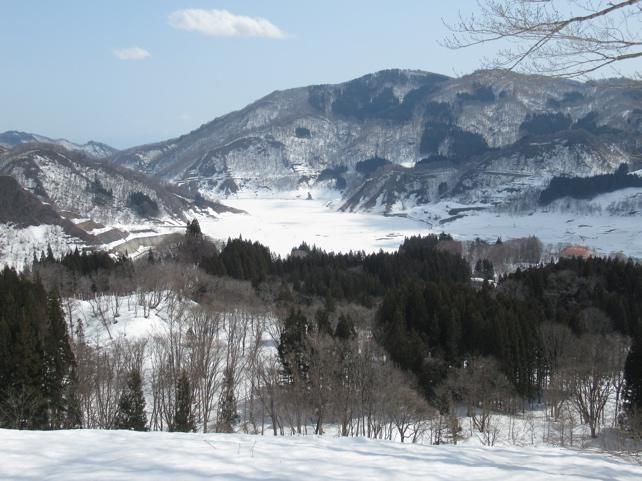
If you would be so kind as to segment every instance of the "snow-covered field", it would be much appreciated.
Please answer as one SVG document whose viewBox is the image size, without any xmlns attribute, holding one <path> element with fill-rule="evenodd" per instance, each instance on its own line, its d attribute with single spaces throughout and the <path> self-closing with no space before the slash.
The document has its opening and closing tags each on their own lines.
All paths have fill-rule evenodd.
<svg viewBox="0 0 642 481">
<path fill-rule="evenodd" d="M 579 215 L 537 211 L 530 215 L 499 214 L 485 211 L 465 213 L 463 217 L 441 224 L 439 220 L 449 218 L 448 210 L 467 206 L 452 204 L 438 204 L 396 209 L 394 210 L 408 217 L 384 216 L 379 213 L 352 213 L 336 212 L 341 203 L 336 197 L 308 200 L 301 192 L 282 194 L 278 197 L 253 197 L 229 198 L 224 201 L 229 205 L 246 211 L 245 215 L 224 214 L 219 218 L 210 217 L 199 219 L 204 232 L 214 238 L 224 239 L 241 235 L 245 238 L 258 241 L 268 246 L 275 253 L 286 256 L 293 247 L 304 241 L 330 251 L 364 250 L 368 252 L 382 250 L 395 250 L 407 235 L 447 232 L 462 240 L 480 238 L 493 241 L 500 237 L 505 239 L 536 235 L 547 245 L 587 245 L 603 256 L 619 250 L 627 255 L 642 258 L 642 224 L 637 216 Z"/>
<path fill-rule="evenodd" d="M 426 234 L 432 232 L 426 223 L 399 217 L 385 217 L 378 214 L 336 212 L 341 203 L 330 200 L 308 200 L 304 197 L 296 198 L 293 194 L 282 198 L 227 198 L 224 203 L 233 207 L 244 210 L 248 214 L 224 214 L 219 218 L 198 218 L 203 232 L 214 238 L 226 239 L 241 236 L 247 239 L 258 241 L 266 245 L 274 252 L 282 256 L 290 253 L 291 249 L 304 242 L 331 251 L 364 250 L 368 252 L 382 250 L 396 250 L 405 237 L 416 234 Z"/>
<path fill-rule="evenodd" d="M 499 237 L 506 239 L 536 235 L 543 243 L 556 247 L 568 245 L 581 245 L 591 247 L 598 255 L 608 255 L 615 252 L 621 252 L 631 257 L 642 258 L 642 224 L 640 216 L 590 215 L 579 215 L 567 213 L 536 211 L 529 215 L 515 215 L 482 211 L 480 212 L 467 212 L 465 216 L 443 224 L 434 223 L 435 230 L 448 232 L 456 238 L 468 240 L 479 238 L 489 241 L 494 241 Z M 437 208 L 431 206 L 433 215 Z M 410 215 L 422 215 L 414 213 Z"/>
<path fill-rule="evenodd" d="M 284 256 L 303 242 L 331 251 L 363 250 L 367 252 L 396 250 L 406 236 L 446 232 L 461 240 L 481 239 L 493 241 L 500 237 L 506 239 L 535 235 L 555 251 L 563 245 L 586 245 L 602 256 L 618 252 L 642 259 L 642 223 L 639 215 L 621 216 L 599 214 L 581 215 L 539 210 L 527 215 L 468 210 L 459 215 L 452 215 L 453 209 L 471 208 L 471 206 L 445 202 L 427 205 L 394 206 L 394 215 L 385 216 L 378 212 L 341 212 L 337 210 L 342 203 L 336 192 L 315 191 L 314 200 L 307 200 L 307 191 L 254 195 L 246 192 L 243 196 L 226 198 L 224 203 L 247 212 L 242 214 L 198 215 L 203 232 L 213 238 L 223 240 L 240 236 L 266 244 L 274 253 Z M 63 254 L 74 247 L 67 236 L 55 231 L 56 227 L 45 226 L 19 230 L 0 224 L 0 264 L 6 264 L 20 268 L 25 259 L 32 259 L 34 249 L 38 254 L 49 242 L 57 255 Z M 127 247 L 130 254 L 145 252 L 160 235 L 183 231 L 183 226 L 168 221 L 165 225 L 116 225 L 120 229 L 129 233 L 126 238 L 104 245 L 105 250 Z"/>
<path fill-rule="evenodd" d="M 228 481 L 261 480 L 279 481 L 354 480 L 481 480 L 485 481 L 610 480 L 642 480 L 642 467 L 594 452 L 580 452 L 558 448 L 489 448 L 462 446 L 426 446 L 352 438 L 320 437 L 280 437 L 213 434 L 143 433 L 120 431 L 82 431 L 33 432 L 0 430 L 0 478 L 4 481 L 125 481 L 186 481 L 223 480 Z"/>
</svg>

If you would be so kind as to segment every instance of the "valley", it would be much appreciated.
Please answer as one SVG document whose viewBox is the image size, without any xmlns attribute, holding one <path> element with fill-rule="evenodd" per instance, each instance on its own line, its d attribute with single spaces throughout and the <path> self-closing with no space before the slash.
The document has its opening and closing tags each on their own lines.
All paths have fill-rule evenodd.
<svg viewBox="0 0 642 481">
<path fill-rule="evenodd" d="M 406 481 L 639 481 L 642 474 L 642 0 L 471 0 L 455 2 L 235 1 L 96 2 L 3 0 L 0 45 L 3 72 L 0 93 L 0 481 Z"/>
<path fill-rule="evenodd" d="M 482 71 L 456 78 L 421 71 L 396 69 L 377 72 L 340 84 L 310 86 L 274 92 L 240 110 L 218 118 L 182 136 L 162 142 L 120 150 L 95 142 L 84 145 L 15 130 L 1 134 L 0 174 L 11 176 L 25 189 L 64 218 L 56 223 L 72 222 L 86 233 L 66 231 L 79 245 L 135 255 L 166 241 L 167 234 L 178 233 L 193 218 L 199 219 L 207 235 L 219 241 L 239 236 L 260 241 L 283 257 L 302 241 L 332 251 L 395 249 L 408 234 L 448 232 L 463 241 L 523 238 L 535 234 L 545 245 L 546 259 L 556 258 L 566 246 L 584 246 L 596 255 L 642 256 L 637 219 L 642 211 L 642 190 L 639 185 L 642 104 L 635 85 L 612 80 L 582 82 Z M 46 249 L 46 242 L 20 232 L 21 223 L 10 217 L 0 218 L 21 248 L 0 247 L 0 261 L 16 266 Z"/>
<path fill-rule="evenodd" d="M 57 446 L 56 455 L 32 462 L 26 480 L 60 468 L 58 479 L 81 479 L 92 471 L 112 480 L 114 459 L 122 460 L 119 476 L 201 479 L 217 469 L 231 479 L 252 479 L 279 469 L 280 477 L 335 473 L 334 479 L 354 479 L 347 465 L 358 461 L 361 471 L 404 479 L 438 465 L 443 476 L 467 476 L 474 464 L 476 479 L 581 479 L 596 471 L 608 478 L 627 480 L 639 476 L 639 418 L 631 407 L 640 377 L 635 369 L 642 343 L 639 332 L 642 187 L 642 101 L 635 89 L 612 80 L 586 83 L 480 72 L 457 78 L 418 71 L 386 70 L 343 83 L 279 91 L 172 140 L 120 150 L 95 142 L 80 144 L 12 130 L 0 136 L 0 263 L 10 267 L 0 272 L 0 333 L 0 355 L 29 368 L 16 371 L 0 363 L 0 379 L 23 390 L 0 390 L 0 427 L 23 430 L 86 428 L 80 435 L 46 433 Z M 0 429 L 0 454 L 11 461 L 0 469 L 15 480 L 31 435 Z M 82 441 L 100 447 L 88 463 L 71 458 Z M 118 446 L 144 440 L 146 448 L 121 456 Z M 279 449 L 301 449 L 300 457 L 278 458 Z M 238 462 L 244 454 L 257 461 L 250 468 Z M 193 466 L 187 472 L 177 460 L 178 453 Z M 142 456 L 163 457 L 164 462 L 140 462 Z M 322 470 L 309 460 L 321 453 Z M 403 470 L 380 467 L 402 462 Z"/>
</svg>

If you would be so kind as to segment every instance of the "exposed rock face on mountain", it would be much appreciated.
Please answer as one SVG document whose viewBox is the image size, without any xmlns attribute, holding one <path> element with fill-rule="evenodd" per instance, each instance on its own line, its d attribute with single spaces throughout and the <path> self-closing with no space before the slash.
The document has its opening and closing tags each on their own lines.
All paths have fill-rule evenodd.
<svg viewBox="0 0 642 481">
<path fill-rule="evenodd" d="M 79 144 L 63 139 L 52 139 L 41 135 L 18 131 L 8 131 L 0 134 L 0 153 L 4 150 L 8 150 L 22 144 L 29 143 L 36 143 L 53 144 L 61 146 L 69 150 L 82 152 L 92 158 L 97 159 L 102 159 L 107 158 L 116 154 L 117 149 L 103 143 L 94 141 L 90 141 L 85 144 Z"/>
<path fill-rule="evenodd" d="M 107 163 L 97 163 L 82 153 L 69 151 L 59 146 L 38 143 L 22 145 L 0 156 L 0 174 L 10 176 L 42 202 L 46 203 L 58 213 L 67 218 L 85 218 L 108 225 L 175 221 L 182 224 L 187 220 L 186 211 L 210 210 L 217 212 L 228 210 L 225 206 L 211 202 L 180 189 L 163 185 L 140 173 L 113 166 Z"/>
<path fill-rule="evenodd" d="M 642 140 L 642 83 L 615 80 L 584 83 L 482 71 L 458 79 L 423 72 L 390 70 L 379 72 L 343 84 L 314 86 L 275 92 L 239 111 L 223 116 L 182 137 L 117 153 L 113 161 L 179 183 L 189 183 L 210 191 L 228 193 L 240 189 L 273 190 L 320 186 L 337 188 L 345 194 L 345 209 L 389 209 L 399 202 L 427 203 L 449 198 L 462 203 L 482 203 L 517 210 L 531 207 L 552 177 L 565 175 L 586 176 L 615 171 L 622 162 L 639 169 Z"/>
</svg>

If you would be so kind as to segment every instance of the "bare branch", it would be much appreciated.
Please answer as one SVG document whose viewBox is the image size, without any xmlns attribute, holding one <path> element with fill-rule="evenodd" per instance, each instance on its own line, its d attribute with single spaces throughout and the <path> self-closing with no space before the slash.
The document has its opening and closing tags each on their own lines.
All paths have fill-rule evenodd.
<svg viewBox="0 0 642 481">
<path fill-rule="evenodd" d="M 642 13 L 642 0 L 628 0 L 615 2 L 603 0 L 478 0 L 478 13 L 465 16 L 460 12 L 458 19 L 455 23 L 444 22 L 453 34 L 442 43 L 448 48 L 459 49 L 495 42 L 509 42 L 509 47 L 501 49 L 487 67 L 511 71 L 516 70 L 569 78 L 581 77 L 620 62 L 642 57 L 642 33 L 638 26 Z"/>
</svg>

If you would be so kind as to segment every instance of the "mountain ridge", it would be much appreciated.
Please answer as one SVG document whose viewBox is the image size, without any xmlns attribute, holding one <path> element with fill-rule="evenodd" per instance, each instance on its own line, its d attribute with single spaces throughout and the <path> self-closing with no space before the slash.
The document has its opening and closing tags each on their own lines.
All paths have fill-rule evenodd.
<svg viewBox="0 0 642 481">
<path fill-rule="evenodd" d="M 239 110 L 217 118 L 184 135 L 165 141 L 124 150 L 113 155 L 112 161 L 172 182 L 191 185 L 215 196 L 246 190 L 257 192 L 302 189 L 329 188 L 341 191 L 349 209 L 369 209 L 378 204 L 388 210 L 395 202 L 415 196 L 419 202 L 435 202 L 444 197 L 467 203 L 483 202 L 513 206 L 524 195 L 535 198 L 552 177 L 562 175 L 593 175 L 613 172 L 623 162 L 639 169 L 642 152 L 642 98 L 638 82 L 625 82 L 619 79 L 587 82 L 551 79 L 512 73 L 501 75 L 493 71 L 480 71 L 457 78 L 427 72 L 396 69 L 377 72 L 347 82 L 277 90 Z M 357 164 L 381 157 L 393 166 L 386 172 L 399 174 L 394 192 L 387 187 L 368 188 L 373 179 L 357 171 Z M 355 201 L 356 193 L 369 201 Z"/>
<path fill-rule="evenodd" d="M 60 145 L 37 143 L 26 143 L 18 146 L 0 156 L 0 174 L 12 177 L 23 187 L 40 200 L 54 207 L 56 211 L 68 218 L 87 218 L 106 225 L 120 224 L 155 223 L 169 221 L 176 224 L 183 224 L 189 220 L 188 211 L 235 212 L 235 210 L 203 198 L 197 194 L 165 184 L 142 173 L 90 158 L 84 152 L 71 151 Z"/>
<path fill-rule="evenodd" d="M 58 139 L 54 139 L 38 134 L 14 130 L 11 130 L 0 133 L 0 145 L 7 150 L 11 149 L 22 144 L 31 143 L 37 143 L 54 144 L 64 147 L 69 150 L 80 151 L 95 159 L 105 159 L 114 155 L 118 150 L 104 143 L 92 140 L 89 141 L 84 144 L 78 144 L 63 138 Z"/>
</svg>

